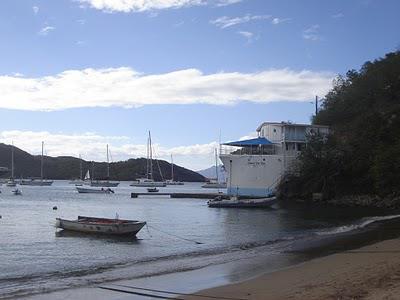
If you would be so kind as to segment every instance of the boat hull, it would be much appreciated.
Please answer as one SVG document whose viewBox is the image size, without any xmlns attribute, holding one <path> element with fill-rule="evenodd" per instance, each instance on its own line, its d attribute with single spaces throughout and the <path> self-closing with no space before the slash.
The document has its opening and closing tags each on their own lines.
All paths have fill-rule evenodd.
<svg viewBox="0 0 400 300">
<path fill-rule="evenodd" d="M 227 187 L 226 183 L 207 183 L 203 185 L 202 184 L 202 188 L 227 188 Z"/>
<path fill-rule="evenodd" d="M 166 187 L 166 183 L 164 182 L 137 182 L 139 183 L 134 183 L 130 184 L 130 186 L 137 187 Z"/>
<path fill-rule="evenodd" d="M 84 193 L 101 194 L 106 194 L 115 193 L 112 190 L 108 189 L 94 189 L 88 188 L 76 187 L 78 193 Z"/>
<path fill-rule="evenodd" d="M 217 199 L 209 200 L 207 203 L 209 207 L 232 208 L 268 208 L 272 205 L 276 203 L 277 200 L 275 196 L 274 197 L 262 198 L 244 199 L 240 199 L 230 200 L 232 199 L 224 200 Z"/>
<path fill-rule="evenodd" d="M 115 182 L 101 181 L 94 181 L 89 185 L 92 187 L 117 187 L 119 184 L 119 182 Z"/>
<path fill-rule="evenodd" d="M 49 181 L 33 180 L 29 181 L 31 180 L 25 181 L 26 180 L 21 180 L 19 184 L 21 185 L 28 186 L 51 186 L 53 183 L 53 181 Z"/>
<path fill-rule="evenodd" d="M 61 229 L 78 232 L 95 234 L 118 235 L 120 236 L 125 235 L 129 235 L 134 236 L 142 229 L 146 222 L 123 220 L 97 218 L 83 217 L 78 217 L 78 220 L 67 220 L 59 218 L 56 219 L 56 227 Z"/>
</svg>

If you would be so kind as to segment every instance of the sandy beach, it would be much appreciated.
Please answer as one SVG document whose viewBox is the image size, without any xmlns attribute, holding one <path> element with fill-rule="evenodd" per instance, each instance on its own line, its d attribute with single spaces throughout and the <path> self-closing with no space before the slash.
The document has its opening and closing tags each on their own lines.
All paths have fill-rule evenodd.
<svg viewBox="0 0 400 300">
<path fill-rule="evenodd" d="M 227 285 L 198 292 L 197 294 L 236 299 L 340 299 L 400 299 L 400 239 L 391 239 L 354 250 L 343 252 L 312 260 L 299 265 L 265 275 L 240 283 Z M 204 297 L 189 296 L 181 298 L 188 300 L 206 299 Z"/>
</svg>

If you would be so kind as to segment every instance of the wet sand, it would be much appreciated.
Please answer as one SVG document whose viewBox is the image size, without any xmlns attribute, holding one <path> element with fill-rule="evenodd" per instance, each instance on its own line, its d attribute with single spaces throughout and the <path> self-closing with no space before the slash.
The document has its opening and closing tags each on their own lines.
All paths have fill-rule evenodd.
<svg viewBox="0 0 400 300">
<path fill-rule="evenodd" d="M 311 260 L 293 267 L 271 273 L 243 282 L 200 291 L 198 294 L 216 297 L 222 297 L 236 299 L 258 299 L 262 300 L 273 299 L 400 299 L 400 239 L 392 239 L 353 250 L 346 251 L 324 257 Z M 203 297 L 187 296 L 182 298 L 189 300 L 207 299 Z"/>
</svg>

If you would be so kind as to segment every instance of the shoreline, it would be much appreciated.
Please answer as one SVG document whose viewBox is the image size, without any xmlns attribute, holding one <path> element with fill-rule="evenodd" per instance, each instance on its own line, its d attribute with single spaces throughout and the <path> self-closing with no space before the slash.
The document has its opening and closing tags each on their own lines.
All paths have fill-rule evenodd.
<svg viewBox="0 0 400 300">
<path fill-rule="evenodd" d="M 390 299 L 397 299 L 400 292 L 400 239 L 390 239 L 353 250 L 350 250 L 310 260 L 288 268 L 262 275 L 246 281 L 200 291 L 197 294 L 219 297 L 261 300 L 272 299 Z M 201 298 L 194 296 L 180 297 L 187 300 L 196 300 Z"/>
<path fill-rule="evenodd" d="M 386 264 L 391 262 L 391 258 L 394 254 L 397 258 L 395 265 L 400 268 L 400 243 L 398 231 L 400 220 L 395 219 L 379 222 L 362 231 L 358 230 L 332 236 L 321 236 L 317 239 L 307 239 L 293 243 L 290 249 L 280 251 L 278 256 L 269 255 L 268 249 L 250 255 L 243 253 L 243 258 L 238 259 L 225 263 L 213 265 L 189 271 L 184 271 L 148 277 L 105 282 L 84 287 L 78 287 L 40 293 L 23 297 L 23 299 L 101 299 L 146 299 L 142 296 L 134 295 L 121 292 L 100 289 L 99 285 L 136 293 L 144 292 L 139 288 L 158 290 L 171 291 L 181 300 L 180 294 L 189 294 L 198 293 L 220 297 L 242 298 L 249 293 L 251 297 L 246 299 L 287 299 L 288 295 L 280 295 L 280 290 L 290 291 L 296 286 L 296 295 L 303 291 L 298 278 L 310 281 L 307 289 L 314 288 L 312 284 L 316 273 L 319 280 L 325 278 L 325 282 L 319 283 L 322 287 L 330 279 L 320 275 L 324 273 L 321 269 L 335 270 L 336 266 L 344 263 L 343 269 L 350 263 L 349 267 L 346 272 L 352 272 L 352 261 L 342 260 L 347 257 L 359 257 L 359 266 L 373 261 L 375 249 L 378 245 L 381 254 L 388 253 Z M 265 298 L 265 285 L 270 287 L 271 298 Z M 237 289 L 247 291 L 246 295 L 240 294 Z M 327 260 L 321 268 L 315 262 L 323 262 Z M 196 299 L 200 297 L 187 297 L 184 299 Z M 305 271 L 310 277 L 301 276 Z M 359 251 L 365 251 L 364 255 L 358 255 Z M 356 274 L 362 282 L 362 274 Z M 318 294 L 315 299 L 325 298 Z M 158 295 L 171 297 L 171 295 L 159 294 Z M 286 278 L 291 278 L 290 285 Z M 384 272 L 381 272 L 381 277 L 385 276 Z M 342 257 L 337 258 L 332 261 L 332 257 Z M 155 294 L 151 290 L 148 294 Z"/>
</svg>

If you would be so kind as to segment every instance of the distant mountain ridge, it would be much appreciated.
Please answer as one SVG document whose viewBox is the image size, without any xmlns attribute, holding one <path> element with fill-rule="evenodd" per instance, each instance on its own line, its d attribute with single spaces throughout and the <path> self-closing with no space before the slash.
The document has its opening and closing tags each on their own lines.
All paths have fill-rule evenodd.
<svg viewBox="0 0 400 300">
<path fill-rule="evenodd" d="M 75 157 L 65 156 L 56 157 L 44 156 L 44 177 L 48 179 L 67 179 L 79 178 L 80 168 L 80 159 Z M 110 163 L 110 180 L 133 180 L 146 175 L 146 158 L 138 158 L 124 161 Z M 16 178 L 23 178 L 40 177 L 40 165 L 41 157 L 33 155 L 16 147 L 14 149 L 14 173 Z M 195 182 L 204 182 L 205 178 L 196 172 L 179 166 L 174 163 L 174 180 L 178 181 Z M 103 162 L 94 162 L 94 175 L 92 171 L 92 161 L 88 161 L 82 160 L 83 169 L 83 173 L 90 169 L 92 178 L 97 179 L 106 179 L 107 163 Z M 158 169 L 157 162 L 158 161 L 164 179 L 171 179 L 171 164 L 163 160 L 153 160 L 153 172 L 155 180 L 162 180 Z M 0 166 L 9 168 L 11 171 L 11 145 L 0 143 Z M 10 172 L 0 175 L 3 179 L 10 177 Z"/>
<path fill-rule="evenodd" d="M 216 170 L 215 166 L 214 166 L 209 167 L 209 168 L 197 171 L 197 173 L 198 173 L 206 178 L 211 179 L 215 179 L 216 177 Z M 226 181 L 227 175 L 227 174 L 222 164 L 221 164 L 219 165 L 218 166 L 218 177 L 220 180 L 221 181 Z"/>
</svg>

